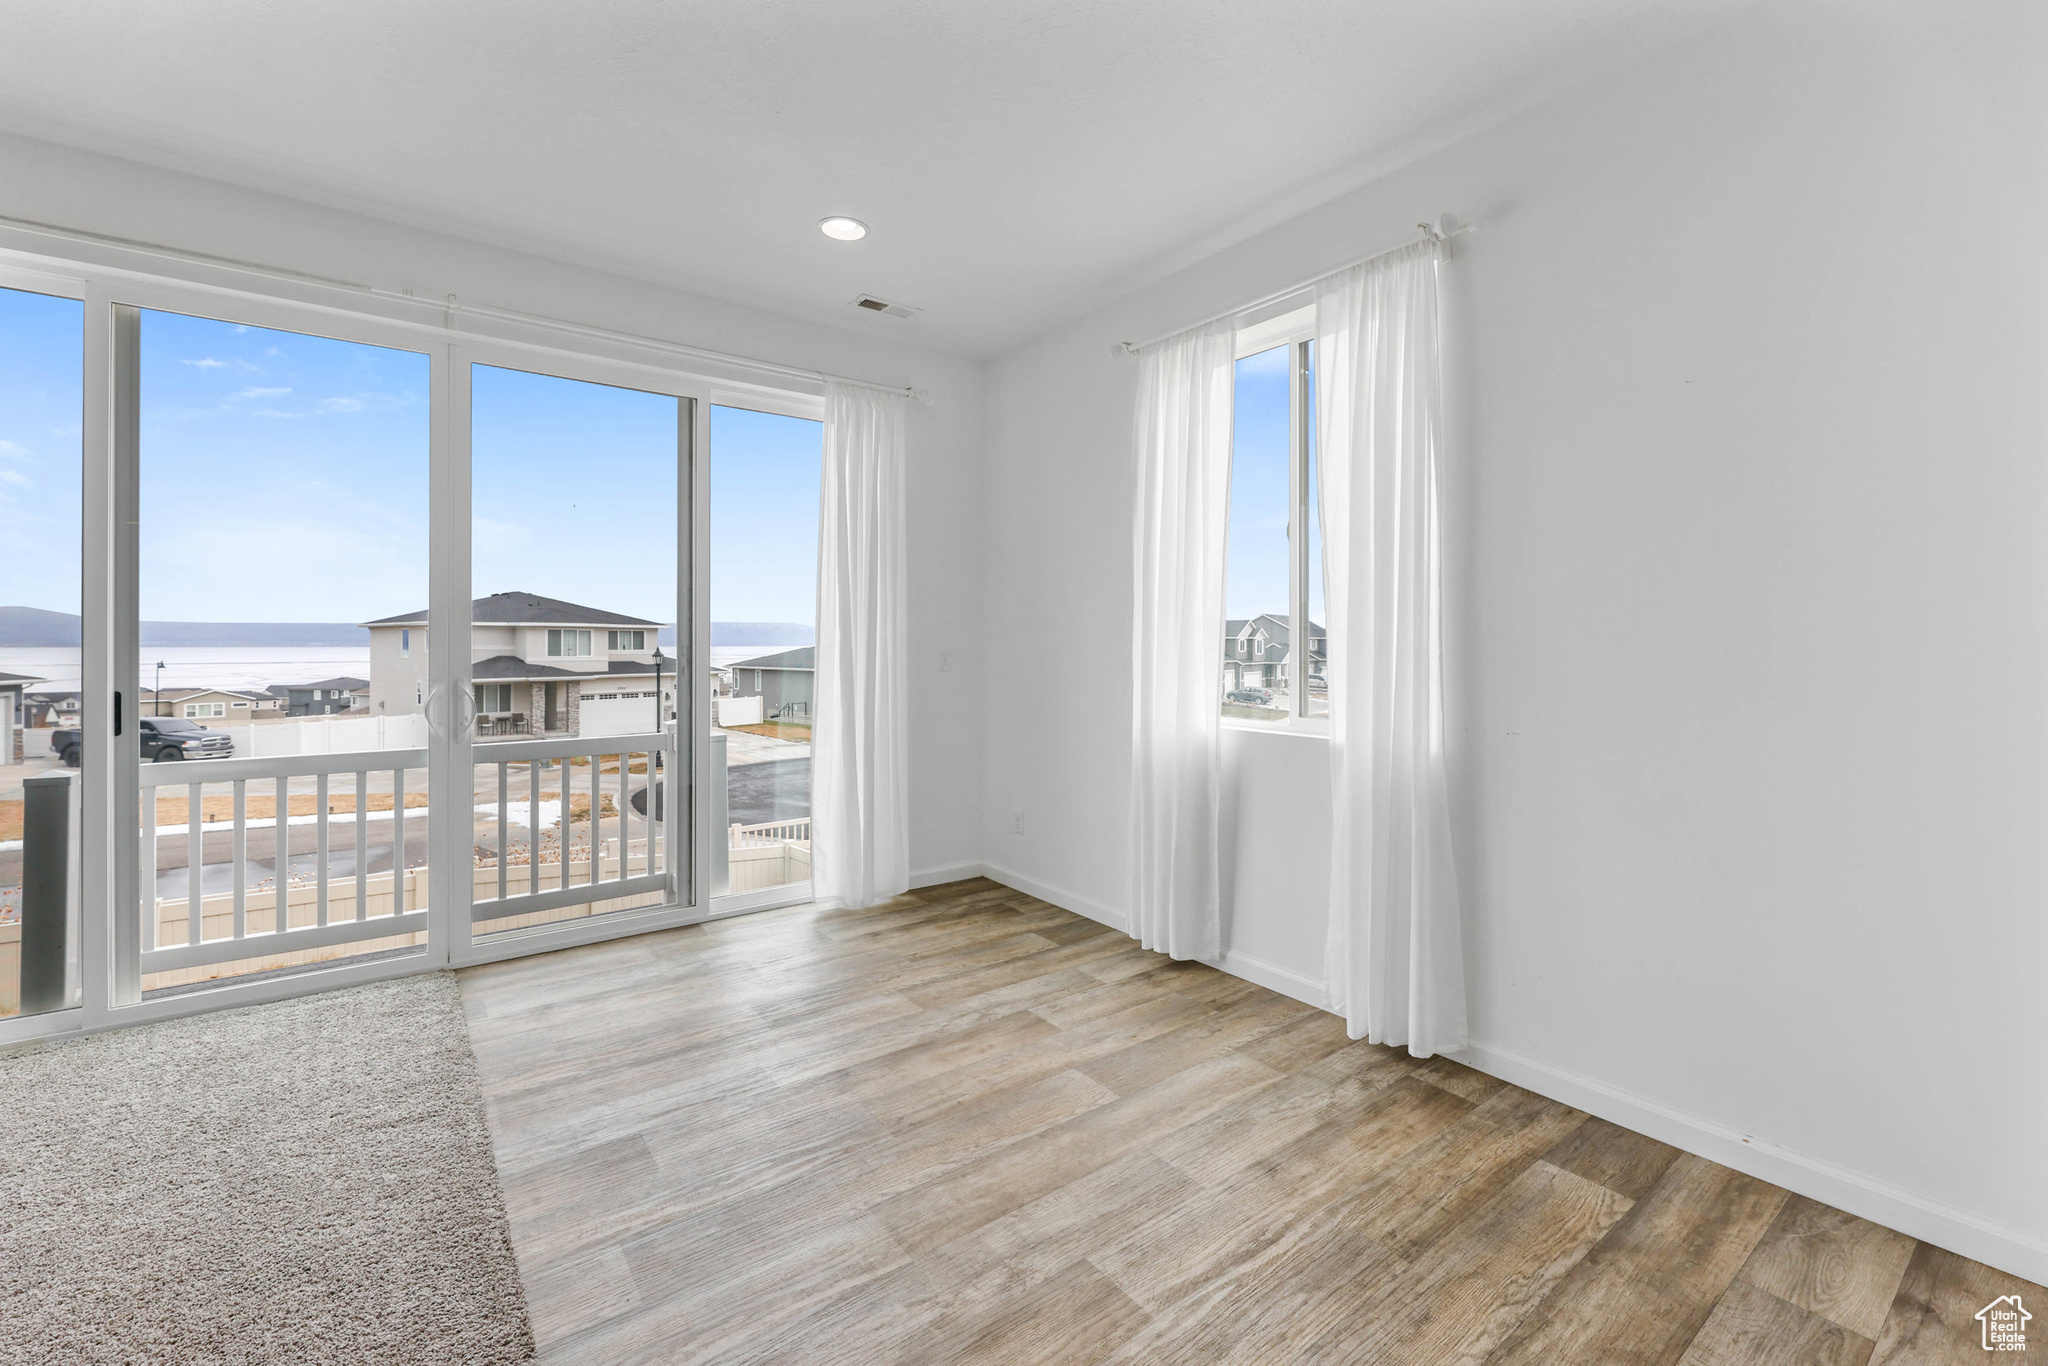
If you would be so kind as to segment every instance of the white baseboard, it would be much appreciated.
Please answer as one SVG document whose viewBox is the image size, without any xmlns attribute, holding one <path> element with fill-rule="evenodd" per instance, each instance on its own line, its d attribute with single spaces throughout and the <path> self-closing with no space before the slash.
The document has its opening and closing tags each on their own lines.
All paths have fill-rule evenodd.
<svg viewBox="0 0 2048 1366">
<path fill-rule="evenodd" d="M 1585 1075 L 1539 1063 L 1496 1045 L 1477 1041 L 1451 1057 L 1490 1075 L 1692 1153 L 2029 1280 L 2048 1284 L 2048 1241 L 1822 1159 L 1740 1133 L 1714 1121 L 1680 1111 Z M 1328 1009 L 1323 983 L 1244 954 L 1227 952 L 1214 964 L 1223 971 L 1318 1008 Z M 995 881 L 1114 928 L 1126 929 L 1124 917 L 1108 906 L 994 863 L 981 871 Z"/>
<path fill-rule="evenodd" d="M 912 870 L 910 876 L 909 887 L 915 889 L 975 878 L 983 875 L 983 865 L 977 861 L 962 861 Z"/>
<path fill-rule="evenodd" d="M 1126 917 L 1108 906 L 1076 893 L 1041 882 L 1017 871 L 998 864 L 985 863 L 980 871 L 993 880 L 1059 907 L 1119 930 L 1127 930 Z"/>
<path fill-rule="evenodd" d="M 1323 983 L 1245 954 L 1227 951 L 1211 965 L 1243 979 L 1318 1008 L 1327 1007 Z M 1109 906 L 1072 892 L 1040 881 L 1002 865 L 988 864 L 982 869 L 984 875 L 1007 886 L 1120 931 L 1129 932 L 1126 917 Z"/>
<path fill-rule="evenodd" d="M 1318 1009 L 1328 1010 L 1328 999 L 1324 983 L 1234 950 L 1227 950 L 1213 965 L 1221 970 Z"/>
<path fill-rule="evenodd" d="M 1585 1075 L 1545 1065 L 1492 1044 L 1477 1042 L 1450 1056 L 1488 1074 L 1700 1156 L 2036 1283 L 2048 1282 L 2048 1241 L 1819 1158 L 1747 1135 L 1706 1118 L 1689 1114 Z"/>
</svg>

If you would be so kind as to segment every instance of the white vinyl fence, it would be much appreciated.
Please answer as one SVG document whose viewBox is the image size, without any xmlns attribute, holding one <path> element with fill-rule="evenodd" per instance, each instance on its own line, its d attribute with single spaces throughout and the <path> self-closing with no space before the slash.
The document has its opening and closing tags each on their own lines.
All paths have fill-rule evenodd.
<svg viewBox="0 0 2048 1366">
<path fill-rule="evenodd" d="M 727 727 L 760 724 L 764 721 L 764 698 L 759 694 L 746 697 L 713 697 L 713 725 Z"/>
<path fill-rule="evenodd" d="M 233 738 L 236 757 L 260 758 L 395 749 L 422 749 L 429 743 L 427 719 L 418 713 L 387 716 L 353 717 L 308 717 L 291 721 L 208 727 Z"/>
</svg>

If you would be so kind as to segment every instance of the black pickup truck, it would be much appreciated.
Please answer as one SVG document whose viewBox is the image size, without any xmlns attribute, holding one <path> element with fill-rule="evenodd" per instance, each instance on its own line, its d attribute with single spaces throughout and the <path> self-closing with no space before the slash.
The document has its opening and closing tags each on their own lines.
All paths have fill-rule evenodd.
<svg viewBox="0 0 2048 1366">
<path fill-rule="evenodd" d="M 164 762 L 232 757 L 234 750 L 231 737 L 183 719 L 146 717 L 139 720 L 141 756 L 145 761 Z M 64 764 L 76 768 L 81 760 L 83 737 L 79 729 L 58 729 L 51 736 L 52 749 Z"/>
</svg>

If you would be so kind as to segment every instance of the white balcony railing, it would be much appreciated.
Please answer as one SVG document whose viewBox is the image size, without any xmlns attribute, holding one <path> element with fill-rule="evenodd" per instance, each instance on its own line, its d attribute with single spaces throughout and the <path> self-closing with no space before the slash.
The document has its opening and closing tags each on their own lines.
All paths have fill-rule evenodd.
<svg viewBox="0 0 2048 1366">
<path fill-rule="evenodd" d="M 746 825 L 736 823 L 729 828 L 729 847 L 735 849 L 794 843 L 808 847 L 810 840 L 810 817 L 785 821 Z"/>
<path fill-rule="evenodd" d="M 661 733 L 599 737 L 555 737 L 498 742 L 472 750 L 475 764 L 496 767 L 496 857 L 478 864 L 478 884 L 472 910 L 473 921 L 495 921 L 588 904 L 614 902 L 669 888 L 670 858 L 657 816 L 666 817 L 656 794 L 663 778 L 674 771 L 674 737 Z M 523 822 L 529 834 L 525 865 L 517 865 L 507 856 L 514 810 L 520 807 L 512 792 L 512 774 L 525 770 Z M 569 836 L 578 797 L 585 801 L 589 835 L 581 859 L 576 858 Z M 542 827 L 558 823 L 561 834 L 552 859 L 542 847 Z M 543 797 L 550 773 L 555 777 L 558 816 L 550 822 Z M 636 790 L 642 790 L 640 809 L 633 807 Z M 495 873 L 495 887 L 488 886 L 485 873 Z"/>
<path fill-rule="evenodd" d="M 224 759 L 141 766 L 141 865 L 152 885 L 141 909 L 140 968 L 153 987 L 424 943 L 427 927 L 425 867 L 406 867 L 407 836 L 426 830 L 427 808 L 407 805 L 408 774 L 419 800 L 429 758 L 425 748 Z M 652 734 L 584 738 L 564 737 L 496 743 L 473 750 L 476 764 L 495 769 L 495 804 L 478 790 L 459 815 L 495 829 L 495 849 L 479 851 L 473 871 L 472 920 L 551 919 L 565 907 L 596 913 L 669 888 L 672 857 L 652 795 L 666 775 L 674 773 L 673 736 Z M 185 886 L 175 888 L 176 842 L 184 844 Z M 515 826 L 525 834 L 523 854 L 510 843 Z M 252 871 L 251 834 L 260 846 Z"/>
<path fill-rule="evenodd" d="M 406 774 L 427 768 L 426 749 L 225 759 L 141 766 L 142 863 L 154 884 L 162 840 L 183 835 L 188 880 L 185 900 L 146 895 L 140 938 L 141 971 L 146 975 L 192 971 L 227 962 L 274 959 L 280 955 L 331 956 L 311 952 L 425 932 L 427 919 L 416 874 L 403 868 L 407 825 Z M 207 835 L 226 836 L 231 890 L 209 897 L 204 889 Z M 248 845 L 252 830 L 271 832 L 273 876 L 268 887 L 250 885 Z M 312 827 L 314 866 L 311 880 L 290 877 L 293 831 Z M 389 823 L 392 872 L 371 876 L 371 820 Z M 160 826 L 162 798 L 181 786 L 187 795 L 184 826 Z M 228 819 L 208 819 L 204 798 L 208 787 L 232 789 Z M 371 812 L 370 777 L 392 776 L 389 812 Z M 310 812 L 292 815 L 292 781 L 311 778 L 314 786 Z M 353 875 L 338 882 L 330 874 L 337 846 L 353 846 Z M 274 790 L 269 818 L 250 816 L 251 783 L 259 797 Z M 332 812 L 336 786 L 353 791 L 352 811 Z M 426 812 L 416 808 L 410 819 L 422 820 Z"/>
</svg>

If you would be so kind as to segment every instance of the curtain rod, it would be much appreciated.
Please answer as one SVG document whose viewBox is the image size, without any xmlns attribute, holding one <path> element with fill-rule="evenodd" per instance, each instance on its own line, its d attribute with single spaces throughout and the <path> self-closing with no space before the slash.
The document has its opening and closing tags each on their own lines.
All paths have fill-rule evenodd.
<svg viewBox="0 0 2048 1366">
<path fill-rule="evenodd" d="M 1117 356 L 1136 355 L 1146 348 L 1190 330 L 1255 310 L 1299 292 L 1328 277 L 1406 249 L 1417 242 L 1434 241 L 1444 244 L 1447 259 L 1450 239 L 1474 231 L 1475 225 L 1459 223 L 1454 215 L 1447 213 L 1440 216 L 1437 224 L 1418 223 L 1419 237 L 1412 242 L 1405 242 L 1323 271 L 1248 302 L 1222 311 L 1138 343 L 1122 341 L 1112 343 L 1111 354 Z"/>
<path fill-rule="evenodd" d="M 621 343 L 686 358 L 736 366 L 781 377 L 840 383 L 902 395 L 929 407 L 933 402 L 928 390 L 898 386 L 742 356 L 637 333 L 574 322 L 545 315 L 464 302 L 452 293 L 441 302 L 406 292 L 223 256 L 2 215 L 0 226 L 73 244 L 117 249 L 180 264 L 228 270 L 271 282 L 317 287 L 441 312 L 450 331 L 454 314 L 463 313 L 598 340 Z"/>
</svg>

